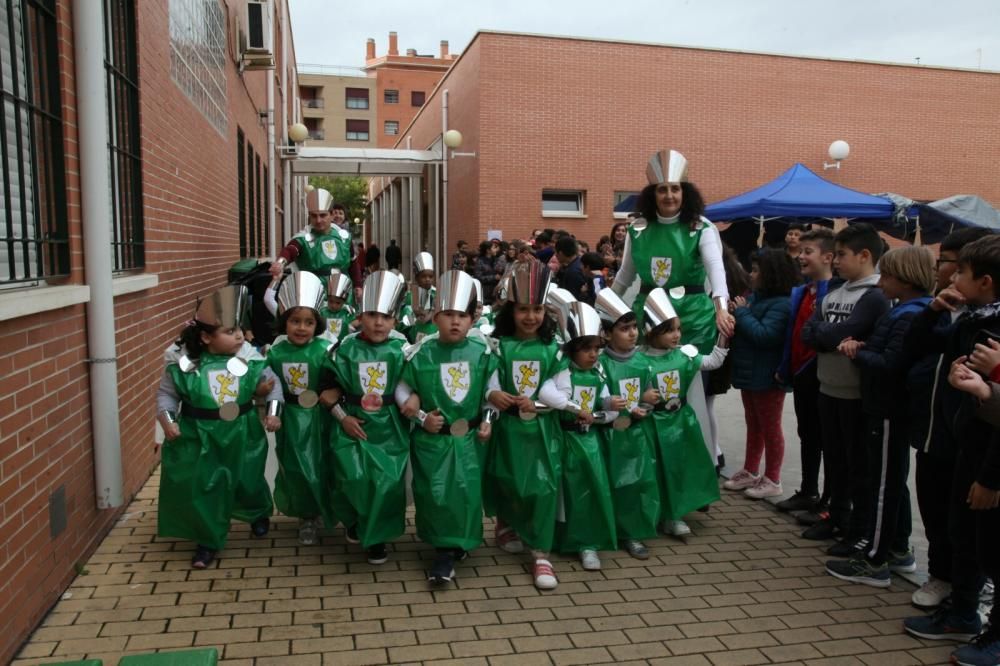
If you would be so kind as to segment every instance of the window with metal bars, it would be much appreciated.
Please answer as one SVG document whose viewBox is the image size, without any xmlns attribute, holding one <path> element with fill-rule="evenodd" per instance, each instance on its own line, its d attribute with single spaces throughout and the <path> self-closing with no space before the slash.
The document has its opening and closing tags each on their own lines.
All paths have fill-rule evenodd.
<svg viewBox="0 0 1000 666">
<path fill-rule="evenodd" d="M 142 160 L 140 147 L 139 92 L 137 69 L 136 26 L 136 0 L 104 0 L 105 49 L 105 67 L 107 79 L 110 178 L 112 205 L 111 233 L 112 239 L 113 271 L 120 272 L 144 267 L 144 228 L 142 190 Z"/>
<path fill-rule="evenodd" d="M 246 171 L 247 195 L 248 227 L 249 232 L 248 236 L 247 257 L 251 257 L 256 256 L 257 234 L 257 227 L 256 208 L 254 204 L 256 190 L 253 175 L 253 168 L 255 151 L 249 140 L 246 144 Z"/>
<path fill-rule="evenodd" d="M 0 200 L 0 286 L 40 284 L 44 279 L 68 275 L 70 271 L 64 153 L 61 108 L 59 58 L 57 47 L 55 0 L 8 0 L 0 5 Z"/>
<path fill-rule="evenodd" d="M 248 244 L 248 221 L 246 199 L 245 158 L 245 136 L 242 129 L 238 127 L 237 132 L 237 175 L 238 199 L 239 244 L 240 258 L 245 258 L 249 255 Z"/>
</svg>

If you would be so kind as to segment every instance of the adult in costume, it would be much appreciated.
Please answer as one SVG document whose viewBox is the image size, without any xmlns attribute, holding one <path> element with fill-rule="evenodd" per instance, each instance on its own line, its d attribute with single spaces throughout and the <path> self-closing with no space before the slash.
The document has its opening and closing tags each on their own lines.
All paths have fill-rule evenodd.
<svg viewBox="0 0 1000 666">
<path fill-rule="evenodd" d="M 350 274 L 353 246 L 350 233 L 335 221 L 343 222 L 343 210 L 330 211 L 334 204 L 332 196 L 327 190 L 317 188 L 308 194 L 306 202 L 309 220 L 309 225 L 292 239 L 281 251 L 269 270 L 273 278 L 279 279 L 288 264 L 295 263 L 299 270 L 309 271 L 320 277 L 327 277 L 334 268 L 346 274 Z"/>
</svg>

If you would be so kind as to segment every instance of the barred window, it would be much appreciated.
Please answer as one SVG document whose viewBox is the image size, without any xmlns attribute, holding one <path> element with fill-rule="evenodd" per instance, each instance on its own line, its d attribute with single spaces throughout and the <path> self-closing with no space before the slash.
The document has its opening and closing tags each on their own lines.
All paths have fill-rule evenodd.
<svg viewBox="0 0 1000 666">
<path fill-rule="evenodd" d="M 3 107 L 0 116 L 0 285 L 40 283 L 45 278 L 67 275 L 70 270 L 64 157 L 55 8 L 56 0 L 10 0 L 0 5 L 0 98 Z"/>
<path fill-rule="evenodd" d="M 237 174 L 238 208 L 239 246 L 240 257 L 245 258 L 249 256 L 248 245 L 248 221 L 246 201 L 245 157 L 245 137 L 242 128 L 237 128 Z"/>
<path fill-rule="evenodd" d="M 227 37 L 225 10 L 219 0 L 169 0 L 170 65 L 173 80 L 205 117 L 220 133 L 225 134 L 227 127 L 226 49 Z"/>
<path fill-rule="evenodd" d="M 238 202 L 239 248 L 241 258 L 259 258 L 269 254 L 268 213 L 270 202 L 267 189 L 268 175 L 266 164 L 246 138 L 242 128 L 237 128 L 237 182 Z"/>
<path fill-rule="evenodd" d="M 107 78 L 110 178 L 112 206 L 112 241 L 113 271 L 119 272 L 144 267 L 144 243 L 142 185 L 142 162 L 140 146 L 139 107 L 136 36 L 136 0 L 104 0 L 105 48 L 105 66 Z"/>
</svg>

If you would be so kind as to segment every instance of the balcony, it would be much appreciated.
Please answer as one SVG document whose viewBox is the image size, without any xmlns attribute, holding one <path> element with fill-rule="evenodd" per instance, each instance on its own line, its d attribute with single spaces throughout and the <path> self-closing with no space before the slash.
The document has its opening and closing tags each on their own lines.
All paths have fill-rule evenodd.
<svg viewBox="0 0 1000 666">
<path fill-rule="evenodd" d="M 309 131 L 309 140 L 316 140 L 320 141 L 325 140 L 325 130 L 321 129 L 313 129 Z"/>
<path fill-rule="evenodd" d="M 325 100 L 322 98 L 314 98 L 312 99 L 308 99 L 302 100 L 302 105 L 306 108 L 320 109 L 325 108 Z"/>
</svg>

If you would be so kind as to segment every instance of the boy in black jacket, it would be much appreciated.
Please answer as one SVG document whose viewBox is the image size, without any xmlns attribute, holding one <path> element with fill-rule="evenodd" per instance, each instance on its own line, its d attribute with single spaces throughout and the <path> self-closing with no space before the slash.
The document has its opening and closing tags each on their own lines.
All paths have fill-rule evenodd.
<svg viewBox="0 0 1000 666">
<path fill-rule="evenodd" d="M 991 521 L 982 519 L 983 512 L 994 512 L 1000 479 L 992 478 L 987 462 L 993 433 L 991 426 L 978 415 L 979 400 L 969 394 L 954 388 L 947 381 L 952 364 L 964 362 L 977 343 L 984 344 L 989 338 L 1000 339 L 1000 236 L 992 235 L 969 244 L 961 251 L 951 286 L 939 293 L 927 310 L 913 320 L 908 344 L 934 345 L 933 329 L 938 319 L 964 305 L 968 308 L 958 319 L 944 346 L 943 359 L 938 376 L 940 403 L 939 416 L 946 418 L 957 453 L 952 484 L 949 515 L 953 552 L 951 603 L 943 606 L 931 616 L 911 617 L 904 620 L 904 629 L 914 636 L 929 639 L 970 640 L 978 634 L 982 626 L 978 613 L 979 596 L 986 574 L 1000 580 L 1000 552 L 976 554 L 979 545 L 997 537 L 987 531 Z"/>
<path fill-rule="evenodd" d="M 889 587 L 891 580 L 890 571 L 909 573 L 915 571 L 916 565 L 909 543 L 911 528 L 910 496 L 907 487 L 910 452 L 906 413 L 907 403 L 898 392 L 909 364 L 903 350 L 903 339 L 912 319 L 928 305 L 935 281 L 933 253 L 925 247 L 909 246 L 892 249 L 881 258 L 879 286 L 887 298 L 897 301 L 897 305 L 879 319 L 872 334 L 865 343 L 849 338 L 840 343 L 838 349 L 861 368 L 861 390 L 868 461 L 869 504 L 868 533 L 850 559 L 829 561 L 826 566 L 826 571 L 837 578 L 878 587 Z"/>
</svg>

